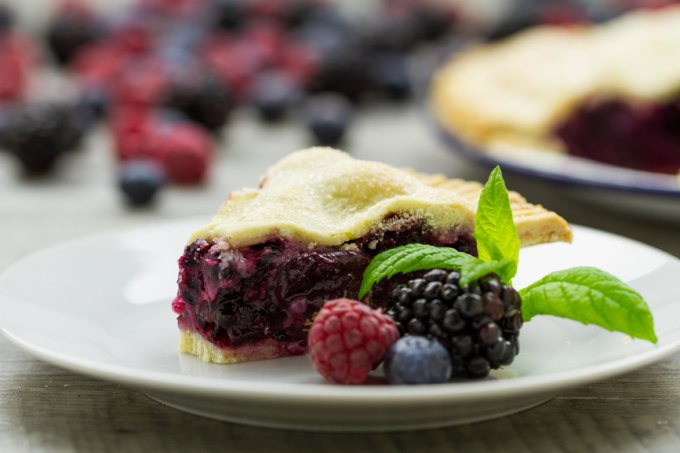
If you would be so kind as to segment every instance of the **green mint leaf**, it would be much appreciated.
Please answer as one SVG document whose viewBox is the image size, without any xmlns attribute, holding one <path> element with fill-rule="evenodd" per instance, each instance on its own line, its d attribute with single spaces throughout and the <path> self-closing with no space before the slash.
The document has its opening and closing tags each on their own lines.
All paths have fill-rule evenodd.
<svg viewBox="0 0 680 453">
<path fill-rule="evenodd" d="M 523 320 L 528 321 L 537 315 L 552 315 L 578 321 L 585 324 L 594 324 L 611 331 L 618 331 L 653 343 L 657 342 L 651 312 L 640 294 L 619 279 L 599 269 L 590 267 L 577 267 L 561 271 L 551 273 L 521 291 Z"/>
<path fill-rule="evenodd" d="M 492 261 L 511 260 L 514 264 L 510 265 L 506 275 L 502 276 L 505 281 L 509 283 L 516 273 L 519 256 L 520 243 L 513 218 L 507 190 L 499 167 L 497 166 L 491 173 L 481 193 L 477 208 L 474 235 L 477 243 L 478 255 L 482 261 Z"/>
<path fill-rule="evenodd" d="M 516 263 L 507 259 L 496 261 L 491 261 L 471 260 L 463 265 L 461 271 L 461 278 L 459 283 L 461 287 L 467 287 L 469 283 L 491 273 L 494 273 L 500 276 L 501 280 L 505 282 L 512 278 L 516 269 Z"/>
<path fill-rule="evenodd" d="M 357 298 L 362 299 L 374 285 L 383 279 L 392 277 L 396 274 L 438 268 L 460 271 L 464 266 L 472 261 L 479 261 L 475 257 L 448 247 L 439 247 L 421 244 L 410 244 L 388 250 L 377 255 L 366 268 L 363 275 L 363 280 Z"/>
</svg>

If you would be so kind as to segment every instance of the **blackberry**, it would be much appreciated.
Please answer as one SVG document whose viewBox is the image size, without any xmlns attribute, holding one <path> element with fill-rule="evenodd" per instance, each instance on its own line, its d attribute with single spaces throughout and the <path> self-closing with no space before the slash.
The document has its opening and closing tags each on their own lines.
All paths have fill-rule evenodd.
<svg viewBox="0 0 680 453">
<path fill-rule="evenodd" d="M 65 103 L 38 103 L 20 107 L 9 115 L 5 130 L 4 143 L 8 150 L 16 156 L 26 170 L 32 173 L 45 173 L 51 170 L 57 160 L 63 153 L 77 144 L 79 133 L 77 126 L 73 106 Z"/>
<path fill-rule="evenodd" d="M 102 25 L 87 14 L 81 14 L 65 12 L 61 14 L 50 24 L 46 34 L 46 42 L 49 49 L 55 57 L 57 63 L 61 65 L 67 65 L 80 50 L 89 44 L 99 40 L 103 37 Z"/>
<path fill-rule="evenodd" d="M 444 37 L 452 27 L 452 21 L 450 17 L 447 17 L 446 11 L 443 11 L 430 5 L 422 5 L 414 9 L 413 14 L 413 18 L 418 28 L 420 38 L 425 41 L 435 41 Z"/>
<path fill-rule="evenodd" d="M 365 47 L 349 38 L 339 40 L 336 46 L 328 49 L 322 54 L 317 73 L 312 85 L 312 92 L 334 92 L 342 95 L 355 102 L 360 100 L 371 88 L 371 79 L 368 69 L 371 64 L 371 56 Z"/>
<path fill-rule="evenodd" d="M 177 78 L 171 82 L 164 104 L 168 108 L 177 110 L 184 114 L 192 121 L 206 128 L 211 131 L 216 132 L 227 123 L 230 113 L 234 106 L 234 101 L 231 93 L 224 84 L 220 83 L 213 74 L 202 74 L 193 72 Z"/>
<path fill-rule="evenodd" d="M 14 13 L 12 9 L 6 5 L 0 3 L 0 35 L 6 34 L 11 31 L 14 25 L 15 20 Z"/>
<path fill-rule="evenodd" d="M 520 296 L 514 288 L 503 284 L 496 274 L 487 275 L 463 288 L 459 285 L 460 277 L 459 272 L 434 269 L 395 288 L 391 293 L 388 313 L 394 320 L 402 336 L 422 335 L 438 341 L 449 351 L 453 367 L 453 377 L 479 378 L 487 376 L 491 370 L 510 364 L 519 351 L 518 337 L 522 324 Z"/>
<path fill-rule="evenodd" d="M 243 0 L 214 0 L 211 11 L 217 28 L 229 31 L 237 31 L 241 30 L 248 19 L 248 15 Z"/>
</svg>

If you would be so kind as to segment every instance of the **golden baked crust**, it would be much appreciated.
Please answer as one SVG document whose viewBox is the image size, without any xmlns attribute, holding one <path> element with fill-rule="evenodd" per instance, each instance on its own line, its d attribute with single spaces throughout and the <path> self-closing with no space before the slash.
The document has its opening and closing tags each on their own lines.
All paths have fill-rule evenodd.
<svg viewBox="0 0 680 453">
<path fill-rule="evenodd" d="M 567 222 L 562 217 L 540 205 L 531 204 L 517 192 L 509 191 L 509 198 L 515 224 L 522 246 L 561 241 L 570 243 L 572 239 L 572 232 Z M 457 179 L 449 179 L 442 175 L 428 175 L 412 172 L 419 178 L 428 185 L 449 191 L 470 203 L 475 211 L 483 187 L 482 183 Z"/>
<path fill-rule="evenodd" d="M 636 102 L 662 102 L 676 95 L 680 90 L 680 14 L 680 6 L 654 11 L 637 11 L 603 25 L 574 27 L 538 27 L 499 43 L 471 49 L 457 56 L 440 70 L 433 81 L 431 99 L 435 116 L 442 125 L 468 142 L 491 149 L 525 147 L 562 150 L 561 144 L 550 136 L 554 128 L 576 108 L 589 99 L 612 96 Z"/>
<path fill-rule="evenodd" d="M 233 193 L 220 209 L 212 221 L 192 234 L 189 243 L 199 239 L 220 239 L 235 248 L 254 244 L 275 236 L 287 237 L 312 245 L 338 246 L 374 231 L 389 217 L 396 214 L 400 217 L 415 216 L 422 219 L 436 231 L 444 231 L 459 228 L 463 231 L 473 232 L 474 226 L 474 213 L 482 184 L 447 179 L 442 176 L 429 176 L 410 171 L 401 170 L 382 163 L 358 160 L 340 151 L 327 148 L 311 148 L 290 154 L 267 171 L 260 188 Z M 529 203 L 516 193 L 511 194 L 513 211 L 523 245 L 560 240 L 567 241 L 571 240 L 571 232 L 566 222 L 556 214 Z"/>
<path fill-rule="evenodd" d="M 274 339 L 265 339 L 253 344 L 240 346 L 237 348 L 220 348 L 203 337 L 199 333 L 187 330 L 180 330 L 179 345 L 179 352 L 189 353 L 198 357 L 205 362 L 210 362 L 226 364 L 230 364 L 248 361 L 263 360 L 280 357 L 280 347 Z"/>
</svg>

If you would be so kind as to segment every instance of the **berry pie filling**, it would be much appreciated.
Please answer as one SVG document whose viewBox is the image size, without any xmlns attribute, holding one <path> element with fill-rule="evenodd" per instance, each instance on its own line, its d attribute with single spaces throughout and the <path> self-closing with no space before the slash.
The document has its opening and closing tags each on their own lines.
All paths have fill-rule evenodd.
<svg viewBox="0 0 680 453">
<path fill-rule="evenodd" d="M 657 103 L 630 103 L 622 99 L 610 98 L 590 101 L 584 104 L 555 128 L 554 133 L 563 143 L 567 152 L 572 155 L 610 164 L 654 172 L 674 174 L 680 171 L 680 98 L 676 98 L 669 102 Z"/>
<path fill-rule="evenodd" d="M 458 229 L 447 231 L 435 231 L 423 221 L 394 216 L 385 220 L 381 229 L 373 231 L 358 239 L 336 246 L 311 246 L 294 239 L 274 237 L 257 244 L 233 249 L 226 241 L 198 239 L 187 245 L 179 261 L 178 294 L 173 303 L 173 309 L 178 315 L 178 324 L 181 331 L 192 336 L 198 335 L 220 352 L 211 355 L 211 360 L 218 362 L 230 362 L 262 359 L 301 354 L 306 351 L 307 333 L 309 322 L 327 300 L 346 296 L 355 297 L 358 292 L 364 270 L 374 256 L 387 249 L 414 242 L 453 247 L 465 252 L 476 254 L 475 241 L 468 232 Z M 192 352 L 193 345 L 186 345 L 183 349 Z"/>
</svg>

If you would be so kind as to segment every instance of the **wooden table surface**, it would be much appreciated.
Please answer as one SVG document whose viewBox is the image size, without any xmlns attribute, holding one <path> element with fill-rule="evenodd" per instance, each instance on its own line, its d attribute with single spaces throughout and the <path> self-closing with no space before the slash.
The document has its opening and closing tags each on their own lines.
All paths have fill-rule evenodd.
<svg viewBox="0 0 680 453">
<path fill-rule="evenodd" d="M 680 354 L 636 372 L 569 391 L 536 408 L 515 415 L 469 425 L 422 431 L 360 434 L 294 432 L 237 425 L 189 415 L 156 403 L 137 390 L 75 374 L 38 361 L 0 337 L 0 452 L 43 451 L 266 451 L 550 451 L 680 451 Z M 208 185 L 199 189 L 169 189 L 153 210 L 130 211 L 123 206 L 114 187 L 115 173 L 105 133 L 94 134 L 82 151 L 70 155 L 56 176 L 46 180 L 25 180 L 18 175 L 12 161 L 0 152 L 0 272 L 16 260 L 43 247 L 96 232 L 197 215 L 209 217 L 230 189 L 256 185 L 258 175 L 269 165 L 288 152 L 306 146 L 307 136 L 295 122 L 274 127 L 259 126 L 244 113 L 226 132 L 216 168 Z M 352 130 L 348 146 L 357 157 L 383 160 L 392 164 L 468 178 L 483 179 L 488 170 L 462 161 L 448 152 L 431 135 L 419 109 L 389 107 L 363 113 Z M 522 191 L 527 197 L 563 214 L 570 222 L 601 228 L 637 239 L 680 256 L 680 226 L 640 219 L 585 204 L 560 187 L 506 174 L 510 188 Z"/>
</svg>

